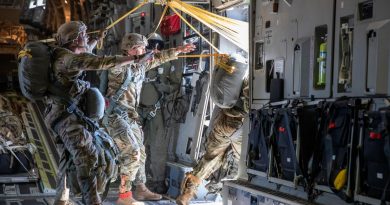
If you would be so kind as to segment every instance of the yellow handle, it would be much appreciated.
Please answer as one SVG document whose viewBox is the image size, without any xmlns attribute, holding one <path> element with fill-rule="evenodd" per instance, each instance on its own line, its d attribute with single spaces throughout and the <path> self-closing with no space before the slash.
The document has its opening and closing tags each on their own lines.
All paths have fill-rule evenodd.
<svg viewBox="0 0 390 205">
<path fill-rule="evenodd" d="M 18 54 L 18 59 L 22 58 L 26 56 L 29 58 L 32 58 L 31 51 L 32 50 L 29 49 L 25 50 L 21 50 Z"/>
<path fill-rule="evenodd" d="M 334 181 L 334 186 L 336 190 L 340 190 L 346 183 L 347 179 L 347 171 L 348 170 L 344 169 L 340 171 L 337 175 Z"/>
</svg>

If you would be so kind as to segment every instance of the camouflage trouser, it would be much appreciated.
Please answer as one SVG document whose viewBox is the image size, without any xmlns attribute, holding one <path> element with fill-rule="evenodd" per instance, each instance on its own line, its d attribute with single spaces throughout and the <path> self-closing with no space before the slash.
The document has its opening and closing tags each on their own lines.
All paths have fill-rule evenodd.
<svg viewBox="0 0 390 205">
<path fill-rule="evenodd" d="M 98 155 L 95 145 L 93 143 L 93 137 L 89 131 L 83 126 L 84 123 L 77 118 L 73 113 L 72 115 L 58 122 L 54 129 L 62 141 L 65 148 L 70 154 L 77 171 L 77 180 L 82 193 L 83 198 L 86 204 L 101 204 L 101 200 L 97 190 L 97 181 L 95 173 L 97 165 Z M 61 199 L 65 190 L 65 184 L 64 182 L 70 179 L 64 180 L 66 170 L 64 167 L 60 168 L 60 173 L 58 174 L 57 189 L 57 199 Z"/>
<path fill-rule="evenodd" d="M 113 138 L 117 145 L 120 151 L 120 155 L 119 159 L 120 163 L 120 172 L 122 179 L 124 176 L 126 181 L 124 189 L 127 191 L 131 191 L 132 181 L 135 185 L 146 182 L 145 167 L 145 163 L 146 157 L 145 148 L 143 144 L 143 133 L 141 128 L 135 120 L 129 119 L 127 113 L 123 112 L 121 115 L 117 114 L 113 114 L 109 116 L 108 125 L 107 129 L 109 134 Z"/>
<path fill-rule="evenodd" d="M 227 153 L 231 147 L 233 153 L 234 161 L 238 162 L 240 157 L 241 148 L 242 140 L 240 129 L 242 126 L 244 117 L 240 116 L 232 117 L 228 115 L 229 110 L 220 110 L 217 107 L 215 111 L 217 113 L 212 121 L 212 129 L 207 138 L 205 154 L 203 155 L 201 159 L 193 169 L 192 174 L 202 179 L 206 179 L 213 173 L 221 167 L 226 160 Z"/>
</svg>

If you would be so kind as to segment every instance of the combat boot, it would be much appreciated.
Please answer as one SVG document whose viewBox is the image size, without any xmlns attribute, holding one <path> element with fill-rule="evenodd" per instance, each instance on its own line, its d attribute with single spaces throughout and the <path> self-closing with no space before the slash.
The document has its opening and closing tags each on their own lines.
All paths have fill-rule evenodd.
<svg viewBox="0 0 390 205">
<path fill-rule="evenodd" d="M 137 201 L 132 197 L 132 192 L 128 191 L 130 192 L 124 192 L 126 193 L 119 194 L 119 198 L 116 203 L 116 205 L 142 205 L 145 203 Z"/>
<path fill-rule="evenodd" d="M 190 200 L 193 198 L 196 193 L 198 187 L 201 183 L 201 179 L 200 178 L 195 176 L 191 173 L 186 173 L 186 177 L 183 180 L 181 184 L 181 193 L 176 199 L 176 203 L 179 205 L 188 205 Z"/>
<path fill-rule="evenodd" d="M 142 183 L 137 185 L 136 184 L 136 189 L 134 193 L 134 197 L 136 200 L 143 201 L 153 201 L 160 200 L 162 199 L 162 195 L 155 193 L 151 191 L 146 187 L 144 183 Z"/>
</svg>

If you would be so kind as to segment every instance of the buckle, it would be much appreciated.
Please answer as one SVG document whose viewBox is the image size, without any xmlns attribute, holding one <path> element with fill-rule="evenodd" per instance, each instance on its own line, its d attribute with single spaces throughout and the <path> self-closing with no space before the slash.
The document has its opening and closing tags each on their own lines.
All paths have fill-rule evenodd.
<svg viewBox="0 0 390 205">
<path fill-rule="evenodd" d="M 66 110 L 68 113 L 73 113 L 77 107 L 77 104 L 75 102 L 71 102 L 73 103 L 68 107 L 67 106 Z"/>
<path fill-rule="evenodd" d="M 153 106 L 155 107 L 155 111 L 158 109 L 162 108 L 161 107 L 160 101 L 159 101 Z"/>
<path fill-rule="evenodd" d="M 126 91 L 128 87 L 127 85 L 122 84 L 120 88 L 122 90 Z"/>
<path fill-rule="evenodd" d="M 144 78 L 144 80 L 143 80 L 145 83 L 154 82 L 157 80 L 157 77 L 155 78 L 150 79 L 152 78 Z"/>
<path fill-rule="evenodd" d="M 119 96 L 117 96 L 116 94 L 114 95 L 110 98 L 114 101 L 112 102 L 117 102 L 119 100 Z M 111 104 L 111 103 L 110 102 L 110 104 Z"/>
</svg>

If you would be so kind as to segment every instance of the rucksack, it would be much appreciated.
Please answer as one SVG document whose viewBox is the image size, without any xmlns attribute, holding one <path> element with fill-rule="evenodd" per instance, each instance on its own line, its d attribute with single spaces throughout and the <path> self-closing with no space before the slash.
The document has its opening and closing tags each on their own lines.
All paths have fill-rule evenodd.
<svg viewBox="0 0 390 205">
<path fill-rule="evenodd" d="M 93 142 L 99 154 L 98 159 L 96 172 L 97 182 L 97 190 L 102 196 L 102 200 L 104 200 L 107 194 L 109 187 L 110 183 L 116 181 L 118 173 L 118 161 L 119 151 L 115 143 L 111 137 L 105 132 L 100 130 L 96 130 L 94 134 Z M 68 152 L 63 156 L 67 160 L 66 169 L 68 184 L 73 194 L 77 195 L 81 195 L 81 190 L 78 181 L 76 168 Z"/>
<path fill-rule="evenodd" d="M 23 50 L 19 52 L 18 58 L 19 60 L 18 67 L 18 71 L 19 83 L 22 94 L 27 98 L 32 101 L 38 100 L 42 98 L 47 95 L 50 83 L 50 74 L 51 58 L 51 54 L 52 48 L 46 44 L 39 42 L 29 42 L 24 46 Z"/>
</svg>

